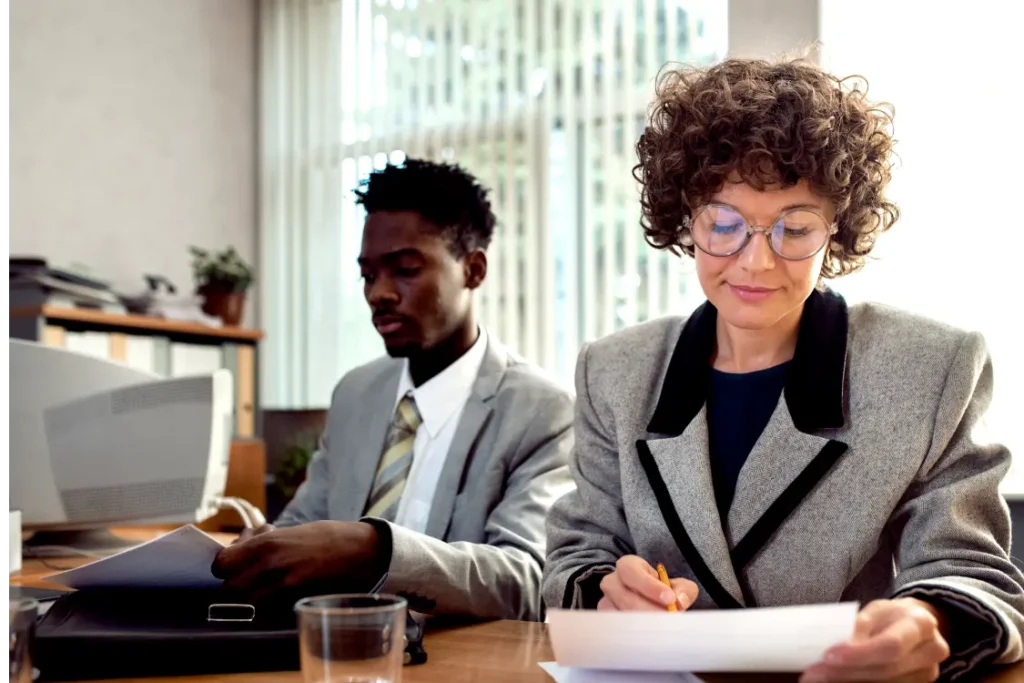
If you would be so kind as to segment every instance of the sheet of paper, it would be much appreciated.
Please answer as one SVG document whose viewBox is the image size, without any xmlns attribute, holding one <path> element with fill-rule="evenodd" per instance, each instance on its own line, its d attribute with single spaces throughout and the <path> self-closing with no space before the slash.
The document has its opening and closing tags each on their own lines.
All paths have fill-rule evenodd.
<svg viewBox="0 0 1024 683">
<path fill-rule="evenodd" d="M 560 667 L 556 662 L 541 662 L 540 667 L 557 683 L 704 683 L 700 678 L 688 673 L 652 672 L 598 671 L 594 670 Z"/>
<path fill-rule="evenodd" d="M 92 588 L 216 588 L 222 582 L 213 576 L 211 569 L 215 556 L 225 546 L 191 524 L 140 545 L 81 567 L 46 577 L 47 581 L 75 589 Z"/>
<path fill-rule="evenodd" d="M 624 671 L 769 672 L 798 672 L 820 659 L 828 648 L 852 637 L 857 610 L 857 603 L 728 610 L 698 610 L 680 613 L 660 612 L 610 612 L 549 610 L 549 635 L 556 660 L 561 667 Z"/>
</svg>

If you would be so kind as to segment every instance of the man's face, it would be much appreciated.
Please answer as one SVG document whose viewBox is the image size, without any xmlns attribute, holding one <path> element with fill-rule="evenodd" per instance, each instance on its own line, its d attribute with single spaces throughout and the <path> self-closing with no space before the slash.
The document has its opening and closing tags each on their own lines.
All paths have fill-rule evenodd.
<svg viewBox="0 0 1024 683">
<path fill-rule="evenodd" d="M 384 341 L 388 354 L 394 357 L 405 357 L 430 349 L 451 336 L 465 319 L 471 302 L 472 289 L 479 285 L 470 257 L 460 258 L 455 255 L 440 229 L 417 213 L 408 211 L 370 213 L 365 222 L 359 262 L 364 283 L 364 295 L 372 311 L 374 325 Z"/>
</svg>

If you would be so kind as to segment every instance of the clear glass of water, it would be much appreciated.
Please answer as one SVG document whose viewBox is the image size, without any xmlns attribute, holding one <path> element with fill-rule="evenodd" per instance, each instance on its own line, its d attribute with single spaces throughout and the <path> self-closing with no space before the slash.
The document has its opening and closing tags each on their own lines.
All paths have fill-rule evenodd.
<svg viewBox="0 0 1024 683">
<path fill-rule="evenodd" d="M 305 683 L 399 683 L 404 659 L 405 639 L 406 600 L 395 596 L 346 594 L 313 597 L 302 600 L 296 605 L 300 638 L 301 669 Z"/>
<path fill-rule="evenodd" d="M 31 646 L 34 633 L 39 604 L 34 600 L 28 599 L 10 600 L 9 605 L 10 628 L 9 635 L 10 664 L 9 673 L 9 683 L 31 683 L 34 677 L 31 656 Z"/>
</svg>

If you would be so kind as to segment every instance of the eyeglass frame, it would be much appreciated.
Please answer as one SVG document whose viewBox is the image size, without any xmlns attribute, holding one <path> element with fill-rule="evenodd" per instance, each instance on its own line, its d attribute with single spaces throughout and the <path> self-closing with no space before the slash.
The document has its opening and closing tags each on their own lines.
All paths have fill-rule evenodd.
<svg viewBox="0 0 1024 683">
<path fill-rule="evenodd" d="M 738 208 L 724 203 L 712 202 L 703 205 L 689 216 L 684 217 L 681 225 L 687 232 L 693 246 L 709 256 L 720 258 L 726 258 L 742 252 L 751 242 L 754 235 L 759 233 L 764 235 L 771 251 L 775 256 L 788 261 L 800 261 L 812 258 L 822 251 L 834 235 L 838 233 L 838 225 L 834 222 L 829 222 L 821 212 L 809 207 L 795 207 L 782 211 L 768 227 L 754 225 Z M 696 216 L 708 209 L 714 207 L 723 208 L 734 212 L 742 218 L 747 227 L 745 238 L 738 248 L 730 252 L 722 254 L 713 253 L 699 245 L 693 235 L 692 225 L 693 221 L 692 216 Z M 814 214 L 821 218 L 827 229 L 828 236 L 818 248 L 808 255 L 797 258 L 788 257 L 781 254 L 777 251 L 769 234 L 785 216 L 800 211 Z"/>
</svg>

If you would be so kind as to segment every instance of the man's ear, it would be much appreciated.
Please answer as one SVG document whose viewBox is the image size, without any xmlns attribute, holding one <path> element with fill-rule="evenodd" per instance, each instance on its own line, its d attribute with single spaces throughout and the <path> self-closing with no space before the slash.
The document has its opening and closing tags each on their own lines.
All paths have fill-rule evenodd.
<svg viewBox="0 0 1024 683">
<path fill-rule="evenodd" d="M 467 288 L 474 290 L 480 287 L 486 278 L 488 264 L 486 252 L 481 249 L 473 249 L 464 259 L 464 275 Z"/>
</svg>

